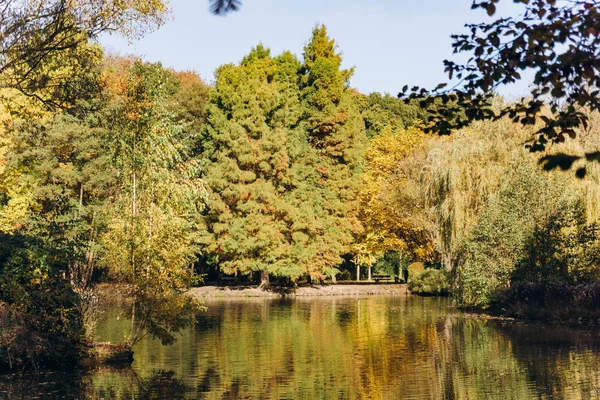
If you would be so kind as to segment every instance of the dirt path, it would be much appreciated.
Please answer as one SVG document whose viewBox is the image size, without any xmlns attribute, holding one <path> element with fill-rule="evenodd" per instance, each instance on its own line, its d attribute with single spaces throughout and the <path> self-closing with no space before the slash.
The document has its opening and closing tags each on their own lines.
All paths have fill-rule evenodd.
<svg viewBox="0 0 600 400">
<path fill-rule="evenodd" d="M 190 289 L 188 293 L 193 296 L 199 298 L 224 298 L 265 297 L 271 297 L 330 296 L 401 296 L 410 295 L 405 284 L 377 284 L 345 284 L 318 286 L 310 286 L 300 287 L 294 290 L 286 290 L 282 291 L 274 290 L 269 290 L 265 291 L 254 286 L 205 286 Z"/>
</svg>

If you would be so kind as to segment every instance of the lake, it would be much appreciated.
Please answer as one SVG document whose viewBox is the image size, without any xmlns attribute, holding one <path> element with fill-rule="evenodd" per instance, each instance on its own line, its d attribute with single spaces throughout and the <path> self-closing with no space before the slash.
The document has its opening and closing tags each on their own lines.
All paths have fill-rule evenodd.
<svg viewBox="0 0 600 400">
<path fill-rule="evenodd" d="M 189 317 L 194 319 L 192 326 L 181 333 L 175 345 L 165 346 L 146 338 L 135 347 L 135 360 L 131 368 L 117 369 L 105 367 L 73 374 L 57 373 L 31 374 L 24 378 L 4 377 L 0 379 L 0 398 L 147 399 L 443 399 L 577 399 L 600 398 L 600 333 L 594 329 L 573 329 L 565 327 L 500 321 L 464 314 L 454 309 L 448 299 L 412 297 L 312 298 L 289 299 L 239 299 L 206 301 L 207 311 Z M 98 339 L 118 341 L 129 326 L 127 317 L 114 308 L 106 313 L 98 327 Z"/>
</svg>

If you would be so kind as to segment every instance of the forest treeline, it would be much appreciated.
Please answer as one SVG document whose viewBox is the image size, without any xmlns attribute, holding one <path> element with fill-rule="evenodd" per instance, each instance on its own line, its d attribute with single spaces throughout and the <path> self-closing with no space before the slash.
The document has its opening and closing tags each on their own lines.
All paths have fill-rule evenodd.
<svg viewBox="0 0 600 400">
<path fill-rule="evenodd" d="M 105 54 L 99 45 L 83 41 L 68 52 L 44 59 L 32 91 L 1 88 L 0 131 L 0 366 L 10 368 L 78 360 L 93 337 L 95 283 L 102 279 L 126 283 L 131 291 L 131 331 L 126 341 L 131 346 L 147 334 L 172 343 L 173 333 L 189 323 L 189 311 L 200 307 L 180 290 L 200 281 L 203 268 L 267 283 L 273 278 L 292 284 L 307 277 L 316 282 L 343 277 L 363 265 L 396 276 L 413 263 L 425 265 L 427 274 L 448 274 L 452 294 L 460 306 L 487 309 L 549 280 L 561 285 L 588 284 L 590 295 L 581 300 L 586 308 L 597 303 L 593 285 L 600 277 L 600 245 L 597 222 L 600 215 L 600 171 L 592 164 L 584 180 L 539 166 L 540 154 L 531 154 L 522 146 L 536 131 L 510 121 L 478 122 L 445 138 L 423 134 L 424 110 L 389 95 L 359 93 L 349 86 L 353 70 L 342 68 L 341 53 L 323 25 L 315 27 L 300 58 L 287 51 L 276 56 L 260 43 L 239 62 L 219 66 L 210 85 L 192 71 L 177 71 L 138 59 Z M 591 124 L 580 132 L 579 139 L 553 147 L 579 153 L 598 149 L 597 114 L 590 114 Z"/>
</svg>

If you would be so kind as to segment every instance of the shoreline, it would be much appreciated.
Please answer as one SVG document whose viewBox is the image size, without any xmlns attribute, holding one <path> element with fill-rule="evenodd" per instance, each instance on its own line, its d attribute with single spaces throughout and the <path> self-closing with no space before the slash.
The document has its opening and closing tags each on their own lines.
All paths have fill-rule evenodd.
<svg viewBox="0 0 600 400">
<path fill-rule="evenodd" d="M 195 298 L 204 299 L 257 298 L 311 297 L 332 296 L 411 296 L 406 284 L 384 283 L 366 283 L 364 284 L 333 284 L 318 286 L 302 286 L 297 288 L 273 287 L 267 290 L 260 289 L 256 286 L 202 286 L 189 289 L 186 293 Z"/>
</svg>

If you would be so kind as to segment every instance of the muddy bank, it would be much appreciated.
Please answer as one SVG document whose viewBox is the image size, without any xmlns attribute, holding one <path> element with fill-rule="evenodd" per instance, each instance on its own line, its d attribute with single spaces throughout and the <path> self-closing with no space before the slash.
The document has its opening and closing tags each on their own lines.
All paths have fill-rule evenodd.
<svg viewBox="0 0 600 400">
<path fill-rule="evenodd" d="M 255 286 L 203 286 L 190 289 L 187 293 L 198 298 L 224 298 L 265 297 L 285 297 L 320 296 L 401 296 L 410 295 L 405 284 L 345 284 L 314 286 L 304 286 L 293 289 L 287 288 L 271 288 L 268 290 L 262 290 Z"/>
</svg>

